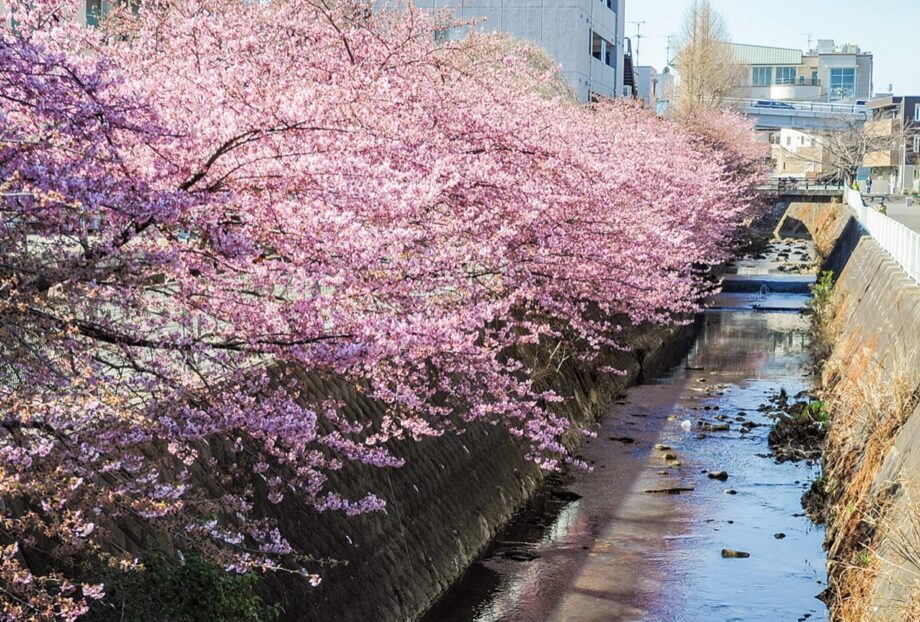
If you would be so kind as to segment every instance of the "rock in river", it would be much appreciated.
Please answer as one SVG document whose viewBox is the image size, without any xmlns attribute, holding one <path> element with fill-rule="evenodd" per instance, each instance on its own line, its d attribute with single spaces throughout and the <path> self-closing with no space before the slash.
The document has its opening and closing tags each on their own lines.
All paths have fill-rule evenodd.
<svg viewBox="0 0 920 622">
<path fill-rule="evenodd" d="M 722 558 L 738 558 L 738 559 L 750 557 L 750 553 L 742 551 L 738 551 L 730 549 L 722 549 L 721 554 Z"/>
</svg>

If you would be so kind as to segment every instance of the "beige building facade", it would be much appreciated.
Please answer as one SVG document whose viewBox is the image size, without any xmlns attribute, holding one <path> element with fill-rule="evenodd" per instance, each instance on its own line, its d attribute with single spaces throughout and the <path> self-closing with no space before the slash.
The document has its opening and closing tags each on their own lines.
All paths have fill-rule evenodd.
<svg viewBox="0 0 920 622">
<path fill-rule="evenodd" d="M 817 47 L 804 54 L 799 49 L 740 44 L 727 44 L 738 63 L 746 68 L 745 83 L 738 93 L 739 97 L 758 100 L 822 102 L 854 104 L 867 101 L 873 92 L 873 54 L 864 52 L 856 45 L 837 45 L 831 40 L 819 40 Z"/>
<path fill-rule="evenodd" d="M 865 126 L 866 135 L 884 138 L 892 137 L 891 147 L 881 151 L 873 151 L 866 155 L 863 162 L 864 167 L 868 169 L 873 182 L 873 192 L 885 194 L 910 194 L 920 192 L 920 97 L 889 96 L 871 100 L 867 106 L 868 119 Z"/>
<path fill-rule="evenodd" d="M 784 128 L 773 135 L 771 151 L 776 175 L 808 179 L 817 179 L 829 172 L 831 168 L 829 156 L 818 137 L 807 133 L 791 129 Z"/>
</svg>

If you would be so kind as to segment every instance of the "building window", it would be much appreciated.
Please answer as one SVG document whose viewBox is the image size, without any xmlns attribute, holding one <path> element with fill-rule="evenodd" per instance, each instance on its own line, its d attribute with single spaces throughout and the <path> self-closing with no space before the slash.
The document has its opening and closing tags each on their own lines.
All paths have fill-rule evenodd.
<svg viewBox="0 0 920 622">
<path fill-rule="evenodd" d="M 818 71 L 816 70 L 812 70 L 811 77 L 811 86 L 815 86 L 819 85 Z"/>
<path fill-rule="evenodd" d="M 592 31 L 591 44 L 591 48 L 590 52 L 593 57 L 609 66 L 616 67 L 616 59 L 614 55 L 616 50 L 615 46 L 601 37 L 596 33 Z"/>
<path fill-rule="evenodd" d="M 920 103 L 916 103 L 915 106 L 914 113 L 915 111 L 914 117 L 914 121 L 918 123 L 920 123 Z"/>
<path fill-rule="evenodd" d="M 830 71 L 829 101 L 837 101 L 851 99 L 854 97 L 855 92 L 856 68 L 831 68 Z"/>
<path fill-rule="evenodd" d="M 772 67 L 754 67 L 753 71 L 752 86 L 769 86 L 772 82 Z"/>
<path fill-rule="evenodd" d="M 591 48 L 591 55 L 598 60 L 602 60 L 603 56 L 603 44 L 604 40 L 596 33 L 592 31 Z"/>
<path fill-rule="evenodd" d="M 776 67 L 776 84 L 795 84 L 797 71 L 795 67 Z"/>
<path fill-rule="evenodd" d="M 920 154 L 920 136 L 914 136 L 913 139 L 913 152 L 916 154 Z M 920 108 L 917 109 L 920 110 Z"/>
<path fill-rule="evenodd" d="M 434 38 L 437 43 L 446 43 L 452 40 L 460 40 L 460 35 L 459 30 L 455 28 L 441 28 L 434 31 Z"/>
<path fill-rule="evenodd" d="M 102 0 L 86 0 L 85 7 L 86 5 L 86 23 L 90 26 L 98 26 L 103 13 Z"/>
</svg>

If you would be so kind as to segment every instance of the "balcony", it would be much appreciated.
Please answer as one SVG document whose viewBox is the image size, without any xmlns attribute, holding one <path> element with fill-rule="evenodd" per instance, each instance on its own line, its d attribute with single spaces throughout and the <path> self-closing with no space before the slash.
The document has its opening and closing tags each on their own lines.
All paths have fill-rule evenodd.
<svg viewBox="0 0 920 622">
<path fill-rule="evenodd" d="M 887 137 L 894 136 L 900 129 L 900 124 L 898 119 L 879 119 L 867 121 L 865 125 L 865 132 L 868 136 L 879 137 Z"/>
<path fill-rule="evenodd" d="M 803 76 L 796 79 L 791 79 L 779 78 L 768 83 L 763 82 L 759 82 L 756 84 L 751 84 L 752 87 L 757 88 L 761 87 L 784 86 L 812 86 L 821 87 L 821 80 L 817 79 L 812 80 L 810 79 L 806 80 Z"/>
<path fill-rule="evenodd" d="M 884 151 L 875 151 L 866 154 L 863 161 L 863 166 L 868 167 L 896 167 L 900 165 L 899 153 L 895 150 L 886 150 Z"/>
<path fill-rule="evenodd" d="M 747 92 L 746 97 L 753 99 L 760 99 L 780 101 L 821 101 L 821 90 L 820 86 L 805 85 L 778 85 L 747 87 Z"/>
</svg>

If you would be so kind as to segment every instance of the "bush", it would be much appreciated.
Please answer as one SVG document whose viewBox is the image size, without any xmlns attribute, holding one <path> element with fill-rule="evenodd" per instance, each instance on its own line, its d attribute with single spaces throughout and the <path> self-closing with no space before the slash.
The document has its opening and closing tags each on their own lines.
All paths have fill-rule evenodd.
<svg viewBox="0 0 920 622">
<path fill-rule="evenodd" d="M 267 605 L 253 590 L 258 578 L 255 574 L 241 575 L 231 574 L 193 553 L 186 556 L 184 564 L 172 563 L 159 553 L 144 556 L 142 570 L 112 573 L 104 577 L 106 598 L 94 608 L 88 619 L 102 621 L 151 622 L 270 622 L 277 619 L 281 608 Z"/>
</svg>

